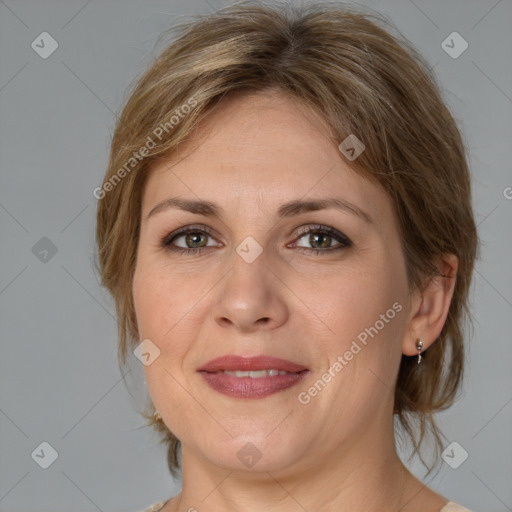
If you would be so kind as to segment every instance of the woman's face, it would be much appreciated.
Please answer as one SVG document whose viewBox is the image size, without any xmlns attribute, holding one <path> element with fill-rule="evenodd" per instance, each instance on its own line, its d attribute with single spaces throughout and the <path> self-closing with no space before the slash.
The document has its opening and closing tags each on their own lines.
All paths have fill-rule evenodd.
<svg viewBox="0 0 512 512">
<path fill-rule="evenodd" d="M 327 129 L 319 118 L 305 115 L 292 100 L 278 94 L 229 98 L 205 120 L 177 157 L 155 164 L 144 189 L 140 235 L 133 291 L 140 340 L 149 339 L 161 352 L 144 370 L 150 395 L 168 428 L 179 438 L 188 456 L 228 469 L 267 471 L 321 464 L 366 440 L 392 431 L 393 392 L 410 310 L 405 266 L 397 224 L 386 192 L 351 170 L 335 145 L 325 136 Z M 306 369 L 288 367 L 287 374 L 263 377 L 230 375 L 221 371 L 224 364 L 199 372 L 209 361 L 226 355 L 276 357 Z M 192 211 L 160 202 L 170 199 L 213 202 L 215 213 L 205 207 Z M 335 199 L 341 207 L 315 208 L 284 206 L 295 202 L 324 201 Z M 265 369 L 278 369 L 278 362 L 262 362 Z M 256 367 L 237 363 L 241 370 Z"/>
</svg>

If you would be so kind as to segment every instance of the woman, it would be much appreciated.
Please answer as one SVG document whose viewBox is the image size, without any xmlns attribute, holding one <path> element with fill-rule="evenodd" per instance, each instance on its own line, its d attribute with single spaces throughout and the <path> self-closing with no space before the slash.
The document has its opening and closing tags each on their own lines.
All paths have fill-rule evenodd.
<svg viewBox="0 0 512 512">
<path fill-rule="evenodd" d="M 442 445 L 432 414 L 452 404 L 463 374 L 463 321 L 477 244 L 467 163 L 459 131 L 423 61 L 408 44 L 382 27 L 384 20 L 342 8 L 313 5 L 300 9 L 250 4 L 230 7 L 186 26 L 136 84 L 116 126 L 104 185 L 98 191 L 97 241 L 102 282 L 115 298 L 119 321 L 121 365 L 132 351 L 143 363 L 151 404 L 147 417 L 168 444 L 168 466 L 173 475 L 182 467 L 182 493 L 147 509 L 163 511 L 276 510 L 445 512 L 467 510 L 425 486 L 404 467 L 395 448 L 396 433 L 408 433 L 417 454 L 424 447 L 428 432 Z"/>
</svg>

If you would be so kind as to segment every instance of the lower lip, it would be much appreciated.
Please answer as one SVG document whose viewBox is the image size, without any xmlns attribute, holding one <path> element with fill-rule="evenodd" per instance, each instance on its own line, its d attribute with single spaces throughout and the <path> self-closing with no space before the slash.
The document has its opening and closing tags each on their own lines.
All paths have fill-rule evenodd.
<svg viewBox="0 0 512 512">
<path fill-rule="evenodd" d="M 301 372 L 282 375 L 270 376 L 257 378 L 245 377 L 236 377 L 220 372 L 214 373 L 202 371 L 200 372 L 203 377 L 211 388 L 225 395 L 235 398 L 254 399 L 263 398 L 270 395 L 290 388 L 302 381 L 310 371 L 306 370 Z"/>
</svg>

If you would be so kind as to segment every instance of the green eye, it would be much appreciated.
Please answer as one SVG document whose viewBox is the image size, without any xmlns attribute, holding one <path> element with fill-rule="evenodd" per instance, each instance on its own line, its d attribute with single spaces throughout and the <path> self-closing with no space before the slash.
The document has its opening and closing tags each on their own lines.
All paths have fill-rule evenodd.
<svg viewBox="0 0 512 512">
<path fill-rule="evenodd" d="M 301 252 L 328 253 L 344 249 L 349 247 L 353 244 L 344 234 L 327 226 L 315 225 L 302 228 L 291 247 L 299 248 Z M 212 247 L 219 246 L 214 241 L 210 231 L 206 226 L 186 226 L 166 236 L 161 240 L 160 245 L 177 254 L 185 254 L 194 255 L 203 253 L 207 249 Z M 177 245 L 176 241 L 183 238 L 183 245 Z M 304 245 L 298 243 L 301 239 L 305 239 Z M 337 241 L 337 245 L 332 244 Z M 308 243 L 311 247 L 306 247 Z"/>
</svg>

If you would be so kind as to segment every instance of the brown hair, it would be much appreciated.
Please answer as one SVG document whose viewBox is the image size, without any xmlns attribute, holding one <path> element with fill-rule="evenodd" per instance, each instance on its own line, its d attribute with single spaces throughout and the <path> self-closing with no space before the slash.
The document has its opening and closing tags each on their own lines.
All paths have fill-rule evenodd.
<svg viewBox="0 0 512 512">
<path fill-rule="evenodd" d="M 413 454 L 419 453 L 427 431 L 437 440 L 436 462 L 442 441 L 432 413 L 448 408 L 454 401 L 463 373 L 464 350 L 462 329 L 467 311 L 468 292 L 477 248 L 477 237 L 471 204 L 470 180 L 463 142 L 455 122 L 444 103 L 435 80 L 421 56 L 380 16 L 326 4 L 270 7 L 254 2 L 244 2 L 178 26 L 176 39 L 164 49 L 135 84 L 116 125 L 103 187 L 98 192 L 96 237 L 102 285 L 113 295 L 118 316 L 120 368 L 125 365 L 128 352 L 139 342 L 132 293 L 132 280 L 135 268 L 143 189 L 152 161 L 171 153 L 225 95 L 280 90 L 323 116 L 336 146 L 351 133 L 363 141 L 367 149 L 352 163 L 354 169 L 378 183 L 387 191 L 397 214 L 411 291 L 422 288 L 433 275 L 440 275 L 436 263 L 442 254 L 455 254 L 459 260 L 455 289 L 446 322 L 437 341 L 426 350 L 420 372 L 414 358 L 403 356 L 396 385 L 394 413 L 413 443 Z M 174 476 L 180 466 L 178 458 L 179 441 L 160 420 L 155 420 L 150 413 L 142 415 L 162 434 L 162 441 L 168 444 L 168 466 Z"/>
</svg>

